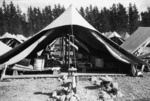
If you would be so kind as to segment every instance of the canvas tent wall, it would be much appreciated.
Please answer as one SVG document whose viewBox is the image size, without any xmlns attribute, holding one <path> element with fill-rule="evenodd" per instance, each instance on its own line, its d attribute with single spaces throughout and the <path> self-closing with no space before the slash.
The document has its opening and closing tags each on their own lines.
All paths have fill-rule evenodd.
<svg viewBox="0 0 150 101">
<path fill-rule="evenodd" d="M 1 47 L 0 51 L 0 55 L 1 55 L 7 52 L 12 49 L 11 47 L 7 46 L 7 45 L 0 41 L 0 49 Z"/>
<path fill-rule="evenodd" d="M 133 54 L 139 55 L 138 54 L 137 52 L 143 49 L 140 48 L 145 47 L 145 46 L 149 41 L 150 43 L 150 27 L 139 27 L 128 39 L 120 46 L 129 52 Z"/>
<path fill-rule="evenodd" d="M 76 38 L 90 49 L 91 52 L 93 48 L 95 51 L 96 49 L 99 53 L 100 54 L 102 52 L 106 52 L 115 59 L 123 63 L 128 63 L 126 64 L 133 62 L 141 64 L 149 65 L 138 58 L 128 52 L 120 47 L 110 40 L 108 39 L 104 36 L 87 22 L 77 11 L 73 6 L 70 6 L 65 12 L 50 24 L 31 38 L 17 47 L 6 53 L 0 56 L 0 64 L 5 64 L 10 65 L 15 63 L 25 58 L 25 57 L 29 57 L 33 55 L 38 52 L 44 48 L 54 40 L 57 38 L 69 33 L 73 34 Z"/>
</svg>

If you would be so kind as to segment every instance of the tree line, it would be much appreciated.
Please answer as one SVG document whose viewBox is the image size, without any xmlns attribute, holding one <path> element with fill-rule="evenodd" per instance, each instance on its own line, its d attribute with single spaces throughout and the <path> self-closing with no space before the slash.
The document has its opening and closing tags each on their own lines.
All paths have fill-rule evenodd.
<svg viewBox="0 0 150 101">
<path fill-rule="evenodd" d="M 78 10 L 81 15 L 93 26 L 98 30 L 101 32 L 104 32 L 115 31 L 121 34 L 127 32 L 131 34 L 140 26 L 150 26 L 150 8 L 147 8 L 147 11 L 139 13 L 137 8 L 135 4 L 131 4 L 130 2 L 128 8 L 124 7 L 122 4 L 118 3 L 119 4 L 113 4 L 112 7 L 108 8 L 104 7 L 99 10 L 97 6 L 88 5 L 90 6 L 84 8 L 80 7 Z M 49 24 L 59 16 L 65 11 L 65 7 L 59 4 L 55 5 L 52 9 L 52 6 L 45 6 L 45 8 L 41 9 L 37 7 L 29 7 L 28 6 L 27 13 L 23 13 L 18 5 L 16 7 L 11 1 L 8 5 L 4 0 L 1 8 L 0 6 L 0 35 L 2 35 L 6 32 L 12 33 L 15 34 L 22 34 L 27 37 L 33 35 Z"/>
</svg>

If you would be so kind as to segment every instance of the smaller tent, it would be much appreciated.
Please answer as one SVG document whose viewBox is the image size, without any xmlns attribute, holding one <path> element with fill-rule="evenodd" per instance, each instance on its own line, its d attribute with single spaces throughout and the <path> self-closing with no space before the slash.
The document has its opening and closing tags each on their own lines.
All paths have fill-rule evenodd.
<svg viewBox="0 0 150 101">
<path fill-rule="evenodd" d="M 116 37 L 121 38 L 121 37 L 118 33 L 114 31 L 115 32 L 110 33 L 112 32 L 106 33 L 106 37 L 109 38 Z"/>
<path fill-rule="evenodd" d="M 105 34 L 104 36 L 105 36 L 113 41 L 119 45 L 121 45 L 124 41 L 122 37 L 116 32 L 115 31 L 111 33 L 111 32 Z"/>
<path fill-rule="evenodd" d="M 13 34 L 11 34 L 7 32 L 0 38 L 0 41 L 13 48 L 17 46 L 22 43 L 24 42 L 20 39 L 20 38 Z"/>
<path fill-rule="evenodd" d="M 2 36 L 3 38 L 7 37 L 11 37 L 13 36 L 9 33 L 7 32 Z"/>
<path fill-rule="evenodd" d="M 120 46 L 129 52 L 138 56 L 139 54 L 140 56 L 140 52 L 141 53 L 143 49 L 142 48 L 146 47 L 150 42 L 150 27 L 139 27 L 128 39 Z"/>
<path fill-rule="evenodd" d="M 124 40 L 127 40 L 130 36 L 128 32 L 127 32 L 123 34 L 122 37 Z"/>
<path fill-rule="evenodd" d="M 27 38 L 20 34 L 15 35 L 21 40 L 24 41 L 28 40 L 27 39 Z"/>
<path fill-rule="evenodd" d="M 109 38 L 109 36 L 113 33 L 111 32 L 107 32 L 102 34 L 103 35 L 108 38 Z"/>
<path fill-rule="evenodd" d="M 18 42 L 23 43 L 23 42 L 19 37 L 21 36 L 17 37 L 16 35 L 8 33 L 7 31 L 1 38 L 2 39 L 6 38 L 13 39 L 17 40 Z"/>
</svg>

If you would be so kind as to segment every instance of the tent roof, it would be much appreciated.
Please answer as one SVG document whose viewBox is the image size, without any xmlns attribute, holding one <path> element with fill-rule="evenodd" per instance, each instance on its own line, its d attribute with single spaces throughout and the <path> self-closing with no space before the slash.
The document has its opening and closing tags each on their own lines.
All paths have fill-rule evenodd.
<svg viewBox="0 0 150 101">
<path fill-rule="evenodd" d="M 27 56 L 31 56 L 45 48 L 45 47 L 56 39 L 67 34 L 73 34 L 76 38 L 78 40 L 85 45 L 91 50 L 98 50 L 98 53 L 101 54 L 101 52 L 106 52 L 111 56 L 117 60 L 119 60 L 122 62 L 129 63 L 133 61 L 139 63 L 149 65 L 135 56 L 123 49 L 119 46 L 101 34 L 84 19 L 77 11 L 74 7 L 70 6 L 66 11 L 50 24 L 42 30 L 40 31 L 31 38 L 18 46 L 9 51 L 1 56 L 0 57 L 0 64 L 6 64 L 8 65 L 13 64 L 27 57 Z"/>
<path fill-rule="evenodd" d="M 45 30 L 46 30 L 62 26 L 71 25 L 76 25 L 85 27 L 95 31 L 97 31 L 94 27 L 89 24 L 78 12 L 73 5 L 70 5 L 69 9 L 66 10 L 65 13 L 64 13 L 55 20 L 49 25 L 42 30 L 42 31 Z"/>
<path fill-rule="evenodd" d="M 146 42 L 150 39 L 150 27 L 139 27 L 128 39 L 120 46 L 131 53 L 133 53 Z"/>
<path fill-rule="evenodd" d="M 27 38 L 20 34 L 15 35 L 21 40 L 26 41 L 27 39 Z"/>
<path fill-rule="evenodd" d="M 103 35 L 108 38 L 112 33 L 113 32 L 107 32 Z"/>
<path fill-rule="evenodd" d="M 127 31 L 124 35 L 124 36 L 121 37 L 125 40 L 129 38 L 130 36 L 128 32 Z"/>
<path fill-rule="evenodd" d="M 111 33 L 111 32 L 106 33 L 105 36 L 108 38 L 116 37 L 121 38 L 121 37 L 118 33 L 114 31 L 114 32 Z"/>
</svg>

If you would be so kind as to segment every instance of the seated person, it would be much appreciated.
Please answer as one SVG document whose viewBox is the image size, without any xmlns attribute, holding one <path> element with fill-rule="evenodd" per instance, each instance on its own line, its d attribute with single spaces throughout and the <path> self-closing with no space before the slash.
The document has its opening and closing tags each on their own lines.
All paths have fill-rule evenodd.
<svg viewBox="0 0 150 101">
<path fill-rule="evenodd" d="M 72 99 L 77 99 L 75 100 L 79 101 L 79 97 L 76 93 L 76 87 L 74 88 L 72 84 L 72 82 L 68 82 L 68 83 L 67 87 L 65 87 L 59 91 L 54 91 L 52 95 L 52 97 L 58 99 L 56 100 L 65 101 L 70 101 Z"/>
</svg>

